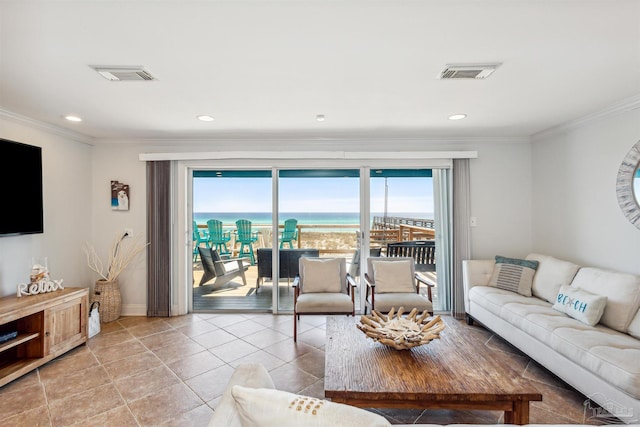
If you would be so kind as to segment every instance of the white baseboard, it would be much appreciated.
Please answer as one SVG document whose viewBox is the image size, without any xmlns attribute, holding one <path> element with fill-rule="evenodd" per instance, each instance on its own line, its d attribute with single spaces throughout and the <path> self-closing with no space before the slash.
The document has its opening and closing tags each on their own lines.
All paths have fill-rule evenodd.
<svg viewBox="0 0 640 427">
<path fill-rule="evenodd" d="M 147 312 L 147 307 L 143 304 L 123 304 L 121 310 L 121 316 L 146 316 Z"/>
</svg>

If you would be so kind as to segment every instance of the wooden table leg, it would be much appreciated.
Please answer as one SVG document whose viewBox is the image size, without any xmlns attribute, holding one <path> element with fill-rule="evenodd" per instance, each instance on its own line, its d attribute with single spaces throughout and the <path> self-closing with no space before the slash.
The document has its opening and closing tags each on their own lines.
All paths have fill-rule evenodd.
<svg viewBox="0 0 640 427">
<path fill-rule="evenodd" d="M 504 424 L 512 424 L 523 425 L 529 423 L 529 401 L 517 400 L 513 402 L 513 411 L 505 411 L 504 420 Z"/>
</svg>

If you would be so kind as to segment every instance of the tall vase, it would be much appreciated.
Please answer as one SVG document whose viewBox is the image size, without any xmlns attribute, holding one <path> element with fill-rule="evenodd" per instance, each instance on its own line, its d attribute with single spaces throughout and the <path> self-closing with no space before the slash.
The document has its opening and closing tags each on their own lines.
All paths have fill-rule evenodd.
<svg viewBox="0 0 640 427">
<path fill-rule="evenodd" d="M 102 323 L 107 323 L 118 319 L 120 316 L 122 305 L 122 300 L 118 282 L 114 281 L 98 280 L 95 284 L 93 295 L 90 302 L 96 301 L 99 302 L 99 309 L 100 319 Z"/>
</svg>

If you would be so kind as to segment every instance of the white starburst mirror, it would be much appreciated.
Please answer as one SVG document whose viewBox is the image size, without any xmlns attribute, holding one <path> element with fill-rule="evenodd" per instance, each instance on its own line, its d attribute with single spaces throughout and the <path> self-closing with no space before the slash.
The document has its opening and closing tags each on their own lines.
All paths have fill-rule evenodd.
<svg viewBox="0 0 640 427">
<path fill-rule="evenodd" d="M 616 191 L 619 205 L 622 211 L 628 220 L 637 227 L 640 228 L 640 140 L 630 150 L 624 159 L 619 169 L 616 184 Z"/>
</svg>

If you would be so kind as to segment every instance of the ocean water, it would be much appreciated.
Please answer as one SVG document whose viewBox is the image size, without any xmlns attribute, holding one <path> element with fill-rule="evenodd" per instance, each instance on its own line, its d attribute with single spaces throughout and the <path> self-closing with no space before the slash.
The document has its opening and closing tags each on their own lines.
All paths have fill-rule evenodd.
<svg viewBox="0 0 640 427">
<path fill-rule="evenodd" d="M 359 228 L 359 213 L 353 212 L 284 212 L 280 213 L 280 224 L 282 224 L 286 218 L 294 218 L 298 220 L 298 224 L 303 225 L 353 225 L 354 230 Z M 225 225 L 230 227 L 235 225 L 235 221 L 239 219 L 247 219 L 258 225 L 270 225 L 272 220 L 271 218 L 272 212 L 194 212 L 194 220 L 199 224 L 204 225 L 208 219 L 217 219 L 222 221 Z M 388 213 L 387 216 L 392 217 L 398 217 L 428 219 L 433 218 L 433 213 Z M 383 213 L 372 213 L 370 221 L 373 221 L 373 216 L 383 216 Z"/>
</svg>

